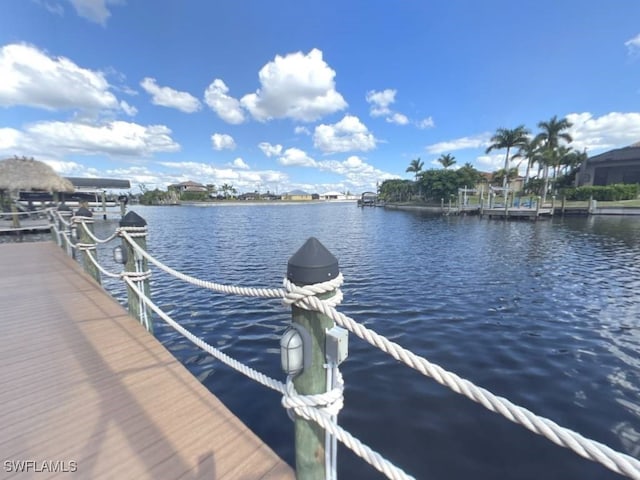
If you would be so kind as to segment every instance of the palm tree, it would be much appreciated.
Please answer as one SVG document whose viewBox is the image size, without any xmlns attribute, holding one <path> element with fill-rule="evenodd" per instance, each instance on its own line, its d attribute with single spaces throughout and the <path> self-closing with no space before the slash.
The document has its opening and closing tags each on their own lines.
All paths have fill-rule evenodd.
<svg viewBox="0 0 640 480">
<path fill-rule="evenodd" d="M 444 155 L 444 154 L 440 156 L 437 161 L 442 165 L 444 169 L 446 169 L 456 163 L 455 157 L 453 155 L 449 154 Z"/>
<path fill-rule="evenodd" d="M 228 195 L 232 188 L 232 186 L 228 184 L 225 183 L 220 187 L 222 191 L 225 198 L 228 198 Z"/>
<path fill-rule="evenodd" d="M 553 153 L 560 145 L 561 139 L 571 144 L 572 140 L 571 135 L 565 131 L 569 129 L 572 125 L 565 117 L 559 121 L 556 114 L 548 121 L 542 121 L 538 123 L 538 127 L 542 130 L 535 138 L 543 145 L 547 159 L 553 162 L 559 153 Z M 545 201 L 548 187 L 548 165 L 546 165 L 544 174 L 545 180 L 543 195 L 543 202 Z"/>
<path fill-rule="evenodd" d="M 541 148 L 540 141 L 537 137 L 531 138 L 527 137 L 527 142 L 520 147 L 518 153 L 512 158 L 521 157 L 527 161 L 527 165 L 523 185 L 525 189 L 529 179 L 531 169 L 536 162 L 540 163 L 541 159 Z"/>
<path fill-rule="evenodd" d="M 487 155 L 489 153 L 494 149 L 506 149 L 505 161 L 504 168 L 505 173 L 509 171 L 509 155 L 512 148 L 524 146 L 528 139 L 529 131 L 524 125 L 520 125 L 514 129 L 499 128 L 490 140 L 492 142 L 486 150 Z M 506 199 L 508 175 L 503 175 L 503 191 Z"/>
<path fill-rule="evenodd" d="M 412 160 L 409 166 L 406 170 L 406 172 L 411 172 L 415 174 L 415 180 L 417 181 L 419 173 L 421 172 L 424 165 L 424 161 L 423 163 L 419 158 Z"/>
</svg>

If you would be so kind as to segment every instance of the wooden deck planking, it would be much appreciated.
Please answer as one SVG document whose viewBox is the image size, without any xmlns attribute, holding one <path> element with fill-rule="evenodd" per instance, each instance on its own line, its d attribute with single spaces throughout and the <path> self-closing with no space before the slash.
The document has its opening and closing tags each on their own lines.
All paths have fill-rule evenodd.
<svg viewBox="0 0 640 480">
<path fill-rule="evenodd" d="M 73 476 L 79 478 L 220 478 L 243 479 L 266 478 L 293 478 L 293 471 L 236 418 L 167 351 L 53 243 L 0 244 L 0 335 L 2 339 L 0 379 L 3 387 L 0 393 L 0 460 L 77 461 L 78 473 L 38 474 L 38 478 Z M 15 475 L 1 470 L 0 478 L 10 478 Z"/>
</svg>

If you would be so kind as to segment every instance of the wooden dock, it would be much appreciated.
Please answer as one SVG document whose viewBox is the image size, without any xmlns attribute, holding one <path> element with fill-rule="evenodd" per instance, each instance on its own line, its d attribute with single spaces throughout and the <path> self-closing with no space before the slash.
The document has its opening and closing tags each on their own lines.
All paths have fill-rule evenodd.
<svg viewBox="0 0 640 480">
<path fill-rule="evenodd" d="M 0 393 L 0 478 L 55 478 L 136 479 L 261 479 L 295 478 L 292 469 L 246 427 L 148 332 L 83 272 L 79 266 L 51 242 L 0 245 L 0 337 L 2 341 L 0 379 L 2 386 Z"/>
<path fill-rule="evenodd" d="M 507 209 L 501 207 L 499 208 L 487 208 L 482 210 L 482 215 L 491 218 L 498 218 L 529 219 L 535 220 L 541 217 L 549 217 L 553 216 L 553 208 L 541 208 L 537 209 L 533 208 L 526 208 L 510 207 Z"/>
<path fill-rule="evenodd" d="M 37 232 L 45 232 L 50 230 L 50 221 L 46 218 L 33 219 L 29 218 L 19 218 L 19 227 L 14 227 L 11 221 L 6 219 L 6 218 L 0 218 L 0 233 Z"/>
</svg>

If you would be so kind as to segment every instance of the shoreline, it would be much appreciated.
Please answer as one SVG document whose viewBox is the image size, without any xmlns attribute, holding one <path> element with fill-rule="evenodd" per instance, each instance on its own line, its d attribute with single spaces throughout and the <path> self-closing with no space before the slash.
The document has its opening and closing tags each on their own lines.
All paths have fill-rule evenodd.
<svg viewBox="0 0 640 480">
<path fill-rule="evenodd" d="M 589 212 L 587 207 L 568 206 L 564 208 L 564 216 L 582 216 L 597 215 L 620 216 L 640 216 L 640 207 L 610 206 L 599 206 Z M 402 204 L 388 203 L 384 205 L 384 209 L 411 211 L 417 211 L 425 213 L 438 214 L 443 214 L 449 211 L 448 205 L 444 207 L 438 206 L 431 206 L 415 204 Z M 555 205 L 553 216 L 563 216 L 562 207 Z M 479 214 L 479 207 L 476 209 L 468 209 L 462 212 L 464 214 L 470 214 L 474 215 Z M 451 212 L 458 213 L 457 207 L 451 207 Z"/>
</svg>

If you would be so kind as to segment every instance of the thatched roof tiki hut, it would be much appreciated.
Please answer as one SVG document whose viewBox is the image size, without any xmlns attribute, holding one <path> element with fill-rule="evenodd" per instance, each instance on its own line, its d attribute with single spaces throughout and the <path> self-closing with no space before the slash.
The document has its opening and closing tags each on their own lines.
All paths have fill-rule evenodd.
<svg viewBox="0 0 640 480">
<path fill-rule="evenodd" d="M 32 158 L 20 157 L 14 157 L 0 161 L 0 205 L 4 205 L 4 196 L 5 192 L 9 192 L 9 198 L 18 196 L 18 191 L 29 191 L 34 190 L 47 191 L 52 193 L 65 192 L 74 192 L 74 187 L 70 182 L 56 174 L 53 169 L 46 164 Z M 19 226 L 18 219 L 18 215 L 13 215 L 13 222 L 15 227 Z M 10 200 L 13 212 L 17 212 L 15 202 Z"/>
</svg>

